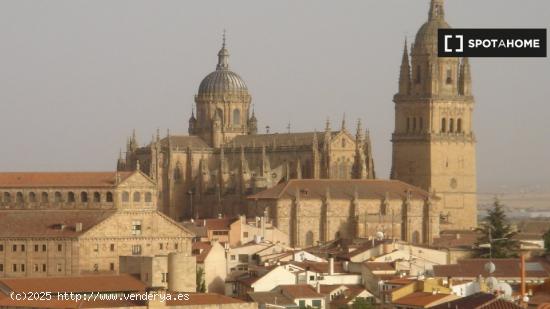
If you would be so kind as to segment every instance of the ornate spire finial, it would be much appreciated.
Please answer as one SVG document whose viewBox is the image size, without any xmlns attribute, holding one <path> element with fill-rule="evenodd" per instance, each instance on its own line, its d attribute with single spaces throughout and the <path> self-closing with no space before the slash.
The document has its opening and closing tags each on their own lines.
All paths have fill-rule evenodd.
<svg viewBox="0 0 550 309">
<path fill-rule="evenodd" d="M 429 15 L 429 20 L 444 19 L 444 0 L 431 0 L 430 10 Z"/>
<path fill-rule="evenodd" d="M 219 70 L 227 70 L 229 67 L 228 60 L 229 56 L 229 52 L 226 48 L 226 33 L 225 28 L 223 32 L 222 43 L 222 47 L 218 53 L 218 63 L 216 69 Z"/>
<path fill-rule="evenodd" d="M 225 48 L 226 44 L 226 29 L 223 29 L 222 44 L 222 48 Z"/>
<path fill-rule="evenodd" d="M 331 128 L 330 119 L 331 118 L 327 117 L 326 122 L 325 131 L 331 131 Z"/>
<path fill-rule="evenodd" d="M 344 112 L 343 115 L 341 129 L 343 131 L 347 130 L 346 129 L 346 115 Z"/>
</svg>

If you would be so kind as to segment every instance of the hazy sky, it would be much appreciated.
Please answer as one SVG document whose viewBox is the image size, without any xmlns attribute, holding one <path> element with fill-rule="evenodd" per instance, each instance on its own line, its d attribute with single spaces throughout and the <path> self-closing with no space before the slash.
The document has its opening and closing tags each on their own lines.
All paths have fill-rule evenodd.
<svg viewBox="0 0 550 309">
<path fill-rule="evenodd" d="M 348 125 L 354 128 L 358 116 L 371 131 L 378 175 L 387 177 L 390 166 L 394 107 L 391 99 L 396 90 L 404 36 L 412 40 L 417 30 L 427 18 L 429 0 L 285 1 L 140 1 L 136 0 L 116 1 L 48 1 L 2 0 L 0 4 L 0 132 L 0 171 L 111 170 L 115 169 L 117 154 L 134 127 L 142 144 L 148 142 L 158 127 L 164 135 L 167 127 L 174 133 L 185 133 L 193 99 L 201 79 L 214 69 L 223 29 L 227 29 L 231 68 L 245 79 L 253 97 L 261 132 L 266 125 L 277 131 L 284 131 L 290 120 L 293 131 L 322 130 L 326 117 L 330 116 L 334 127 L 339 127 L 343 111 L 348 115 Z M 476 100 L 475 128 L 478 139 L 478 177 L 481 188 L 498 185 L 527 185 L 550 181 L 550 61 L 540 59 L 471 59 Z M 453 27 L 530 27 L 547 28 L 550 20 L 550 0 L 447 0 L 446 10 L 447 20 Z"/>
</svg>

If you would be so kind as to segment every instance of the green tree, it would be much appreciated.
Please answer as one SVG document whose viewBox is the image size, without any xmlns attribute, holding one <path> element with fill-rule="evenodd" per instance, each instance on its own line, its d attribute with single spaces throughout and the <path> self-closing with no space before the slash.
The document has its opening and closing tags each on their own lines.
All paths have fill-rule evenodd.
<svg viewBox="0 0 550 309">
<path fill-rule="evenodd" d="M 204 270 L 202 267 L 198 267 L 196 271 L 196 291 L 200 293 L 205 293 L 206 291 L 204 274 Z"/>
<path fill-rule="evenodd" d="M 351 306 L 351 309 L 372 309 L 374 308 L 372 304 L 365 298 L 361 297 L 357 297 L 354 301 Z"/>
<path fill-rule="evenodd" d="M 481 234 L 477 241 L 477 257 L 489 258 L 491 254 L 492 258 L 505 258 L 518 257 L 519 242 L 513 238 L 516 234 L 509 222 L 506 216 L 504 208 L 498 199 L 496 197 L 492 209 L 489 209 L 487 214 L 477 231 L 481 233 Z M 491 244 L 491 248 L 482 245 Z"/>
<path fill-rule="evenodd" d="M 543 235 L 545 249 L 547 254 L 550 254 L 550 229 Z"/>
</svg>

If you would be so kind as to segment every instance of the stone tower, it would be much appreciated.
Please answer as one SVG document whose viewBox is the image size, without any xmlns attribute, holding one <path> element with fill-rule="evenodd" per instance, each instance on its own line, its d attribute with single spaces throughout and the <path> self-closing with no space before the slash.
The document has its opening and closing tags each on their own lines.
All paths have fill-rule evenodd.
<svg viewBox="0 0 550 309">
<path fill-rule="evenodd" d="M 198 135 L 211 146 L 217 148 L 222 144 L 231 141 L 235 136 L 255 133 L 256 128 L 249 129 L 249 123 L 253 123 L 257 120 L 249 118 L 249 114 L 251 99 L 246 85 L 244 81 L 240 76 L 229 69 L 229 53 L 226 47 L 225 36 L 224 32 L 223 42 L 222 47 L 218 53 L 218 62 L 215 71 L 206 76 L 200 84 L 198 93 L 195 97 L 196 109 L 196 118 L 193 113 L 189 121 L 189 131 L 190 135 Z"/>
<path fill-rule="evenodd" d="M 442 229 L 468 229 L 477 225 L 476 173 L 476 141 L 472 126 L 472 118 L 474 106 L 474 99 L 471 92 L 471 77 L 468 59 L 448 58 L 438 58 L 437 53 L 437 34 L 439 28 L 449 28 L 444 15 L 444 0 L 431 0 L 429 18 L 418 31 L 412 48 L 410 63 L 406 41 L 404 49 L 400 73 L 398 93 L 394 96 L 395 110 L 395 128 L 392 138 L 393 152 L 391 178 L 404 181 L 435 193 L 440 197 Z"/>
</svg>

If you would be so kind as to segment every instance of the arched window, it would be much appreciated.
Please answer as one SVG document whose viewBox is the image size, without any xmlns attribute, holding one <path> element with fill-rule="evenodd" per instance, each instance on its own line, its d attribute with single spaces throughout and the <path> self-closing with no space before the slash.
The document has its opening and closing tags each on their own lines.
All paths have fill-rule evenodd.
<svg viewBox="0 0 550 309">
<path fill-rule="evenodd" d="M 22 203 L 24 202 L 23 197 L 23 193 L 21 192 L 17 192 L 16 195 L 16 203 Z"/>
<path fill-rule="evenodd" d="M 423 119 L 421 116 L 419 119 L 419 132 L 423 132 Z"/>
<path fill-rule="evenodd" d="M 49 201 L 48 193 L 46 192 L 42 192 L 41 197 L 41 202 L 44 203 L 48 203 Z"/>
<path fill-rule="evenodd" d="M 444 133 L 446 132 L 446 118 L 442 118 L 441 123 L 441 132 Z"/>
<path fill-rule="evenodd" d="M 216 111 L 216 113 L 222 121 L 223 124 L 224 122 L 224 114 L 222 109 L 221 108 L 217 108 Z"/>
<path fill-rule="evenodd" d="M 71 191 L 72 192 L 68 192 L 68 194 L 67 199 L 69 203 L 74 203 L 76 201 L 75 194 L 75 193 Z"/>
<path fill-rule="evenodd" d="M 454 119 L 452 118 L 450 118 L 449 128 L 449 132 L 452 133 L 454 132 Z"/>
<path fill-rule="evenodd" d="M 458 133 L 462 133 L 462 120 L 463 119 L 459 118 L 457 120 L 457 131 Z"/>
<path fill-rule="evenodd" d="M 238 126 L 242 125 L 241 124 L 241 113 L 239 108 L 233 110 L 233 125 Z"/>
<path fill-rule="evenodd" d="M 85 191 L 81 192 L 80 196 L 82 204 L 83 203 L 87 203 L 88 201 L 88 196 L 87 192 L 83 192 Z"/>
<path fill-rule="evenodd" d="M 125 191 L 125 192 L 122 193 L 122 202 L 129 202 L 129 193 Z"/>
<path fill-rule="evenodd" d="M 145 195 L 145 202 L 149 203 L 152 202 L 152 193 L 150 192 L 146 192 Z"/>
<path fill-rule="evenodd" d="M 314 239 L 314 235 L 312 231 L 307 231 L 305 237 L 305 245 L 309 247 L 313 246 Z"/>
<path fill-rule="evenodd" d="M 11 201 L 11 194 L 8 192 L 4 192 L 3 197 L 3 201 L 6 203 L 10 203 Z"/>
<path fill-rule="evenodd" d="M 410 119 L 411 118 L 407 117 L 406 128 L 406 132 L 409 133 L 410 131 Z"/>
<path fill-rule="evenodd" d="M 99 192 L 94 192 L 93 195 L 93 202 L 95 203 L 99 203 L 101 200 L 101 196 Z"/>
<path fill-rule="evenodd" d="M 133 202 L 140 202 L 141 196 L 140 192 L 134 192 L 133 195 Z"/>
<path fill-rule="evenodd" d="M 419 244 L 420 242 L 420 233 L 418 231 L 414 231 L 412 235 L 412 243 L 415 244 Z"/>
<path fill-rule="evenodd" d="M 106 197 L 106 202 L 113 202 L 113 196 L 112 192 L 107 192 Z"/>
<path fill-rule="evenodd" d="M 415 132 L 416 132 L 417 126 L 417 118 L 415 117 L 413 118 L 413 122 L 412 131 Z"/>
<path fill-rule="evenodd" d="M 61 192 L 58 191 L 54 193 L 54 199 L 56 203 L 58 203 L 62 202 L 62 196 Z"/>
<path fill-rule="evenodd" d="M 29 202 L 33 203 L 36 202 L 36 194 L 34 192 L 30 192 L 29 195 Z"/>
<path fill-rule="evenodd" d="M 452 70 L 449 68 L 447 69 L 446 84 L 452 84 L 453 80 L 452 75 Z"/>
</svg>

